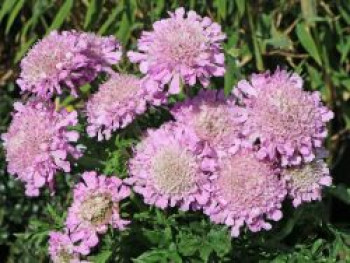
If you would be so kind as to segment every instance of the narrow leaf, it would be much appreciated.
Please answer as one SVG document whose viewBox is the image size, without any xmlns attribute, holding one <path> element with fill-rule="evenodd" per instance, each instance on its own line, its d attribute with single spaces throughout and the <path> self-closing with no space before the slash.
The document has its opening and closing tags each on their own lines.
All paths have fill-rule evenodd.
<svg viewBox="0 0 350 263">
<path fill-rule="evenodd" d="M 304 48 L 315 61 L 321 66 L 322 66 L 322 63 L 320 55 L 314 40 L 311 34 L 304 23 L 301 23 L 297 25 L 296 29 L 296 33 L 301 44 Z"/>
<path fill-rule="evenodd" d="M 53 30 L 58 29 L 62 25 L 64 21 L 68 16 L 73 5 L 73 0 L 66 0 L 59 10 L 52 23 L 48 31 L 49 32 Z"/>
</svg>

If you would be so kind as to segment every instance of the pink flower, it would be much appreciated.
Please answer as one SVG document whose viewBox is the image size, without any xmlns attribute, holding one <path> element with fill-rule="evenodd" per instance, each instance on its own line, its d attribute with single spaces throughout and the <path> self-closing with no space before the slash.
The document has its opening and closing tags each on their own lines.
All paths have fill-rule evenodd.
<svg viewBox="0 0 350 263">
<path fill-rule="evenodd" d="M 282 172 L 282 179 L 287 182 L 288 194 L 293 200 L 293 206 L 296 207 L 305 202 L 310 202 L 314 200 L 321 200 L 322 196 L 322 189 L 326 186 L 330 186 L 332 183 L 332 177 L 330 176 L 329 169 L 324 161 L 320 158 L 316 158 L 316 159 L 309 163 L 303 164 L 299 166 L 286 168 Z"/>
<path fill-rule="evenodd" d="M 35 45 L 21 61 L 21 73 L 17 83 L 20 87 L 22 91 L 29 91 L 43 98 L 49 98 L 56 94 L 61 94 L 63 88 L 68 88 L 71 94 L 77 97 L 77 90 L 80 86 L 93 80 L 100 71 L 108 71 L 111 65 L 115 64 L 121 59 L 121 48 L 119 42 L 113 37 L 99 37 L 90 33 L 80 33 L 73 31 L 64 31 L 60 33 L 54 31 Z"/>
<path fill-rule="evenodd" d="M 66 225 L 70 232 L 71 237 L 74 242 L 79 242 L 78 251 L 85 255 L 89 253 L 91 248 L 97 245 L 99 241 L 97 234 L 105 233 L 108 229 L 108 225 L 120 230 L 123 230 L 129 221 L 123 220 L 120 216 L 120 201 L 124 199 L 130 195 L 129 187 L 125 186 L 120 178 L 114 177 L 107 177 L 103 175 L 99 175 L 95 172 L 85 172 L 82 176 L 83 182 L 79 183 L 75 186 L 73 203 L 69 209 L 66 221 Z"/>
<path fill-rule="evenodd" d="M 129 166 L 130 177 L 125 181 L 132 184 L 135 192 L 142 195 L 145 203 L 165 209 L 169 206 L 173 207 L 178 206 L 182 210 L 196 209 L 208 202 L 209 196 L 208 192 L 210 169 L 212 169 L 213 161 L 208 158 L 199 155 L 197 145 L 199 141 L 197 137 L 183 126 L 178 126 L 174 123 L 168 123 L 155 130 L 149 130 L 146 136 L 135 149 L 134 156 L 130 161 Z"/>
<path fill-rule="evenodd" d="M 315 157 L 314 153 L 315 149 L 321 147 L 323 141 L 327 134 L 326 123 L 333 118 L 333 113 L 322 104 L 319 92 L 308 92 L 302 90 L 303 81 L 298 74 L 290 74 L 283 70 L 278 69 L 272 74 L 268 73 L 260 74 L 256 74 L 252 76 L 250 82 L 243 80 L 238 83 L 234 93 L 246 107 L 248 117 L 244 126 L 244 132 L 252 142 L 259 141 L 259 146 L 258 157 L 273 160 L 278 159 L 283 166 L 290 165 L 298 165 L 303 161 L 308 162 L 312 161 Z"/>
<path fill-rule="evenodd" d="M 76 125 L 78 123 L 77 112 L 68 112 L 64 109 L 56 112 L 53 104 L 48 102 L 44 103 L 36 101 L 32 101 L 25 104 L 18 102 L 14 104 L 15 110 L 12 121 L 9 127 L 8 132 L 2 135 L 6 152 L 6 159 L 8 163 L 8 170 L 10 174 L 15 175 L 26 184 L 26 195 L 31 196 L 35 196 L 39 195 L 39 189 L 48 184 L 52 190 L 54 183 L 54 177 L 58 170 L 62 170 L 65 172 L 70 172 L 70 164 L 67 160 L 68 154 L 78 159 L 82 153 L 70 142 L 76 142 L 80 136 L 77 132 L 68 130 L 68 126 Z"/>
<path fill-rule="evenodd" d="M 125 127 L 129 124 L 139 115 L 145 112 L 147 101 L 152 101 L 152 96 L 143 89 L 141 89 L 140 80 L 136 76 L 124 74 L 113 74 L 109 80 L 100 86 L 99 91 L 92 96 L 87 103 L 86 110 L 88 121 L 87 131 L 90 137 L 98 136 L 98 140 L 102 140 L 103 138 L 110 139 L 112 132 Z"/>
<path fill-rule="evenodd" d="M 51 231 L 49 237 L 50 235 L 49 242 L 49 252 L 51 259 L 54 263 L 88 263 L 88 261 L 83 260 L 82 262 L 80 259 L 80 255 L 75 250 L 75 246 L 72 241 L 68 234 L 59 232 Z"/>
<path fill-rule="evenodd" d="M 246 119 L 246 114 L 243 108 L 237 106 L 231 97 L 225 98 L 224 91 L 205 90 L 201 90 L 197 96 L 192 99 L 188 99 L 183 102 L 177 103 L 171 111 L 175 119 L 183 125 L 194 130 L 197 136 L 207 144 L 207 146 L 214 148 L 217 152 L 220 155 L 228 152 L 233 153 L 238 150 L 239 146 L 243 143 L 241 131 L 242 129 L 242 124 Z"/>
<path fill-rule="evenodd" d="M 212 222 L 226 224 L 231 228 L 231 235 L 235 237 L 239 236 L 241 227 L 245 224 L 253 232 L 261 231 L 262 229 L 269 230 L 272 226 L 266 219 L 277 221 L 283 217 L 281 211 L 282 203 L 287 193 L 284 183 L 279 180 L 275 170 L 270 163 L 263 161 L 257 159 L 251 150 L 242 149 L 233 155 L 229 155 L 219 159 L 219 170 L 217 178 L 212 182 L 212 191 L 211 204 L 205 207 L 204 212 L 209 215 Z"/>
<path fill-rule="evenodd" d="M 181 91 L 181 83 L 187 84 L 193 86 L 199 80 L 201 84 L 205 87 L 209 85 L 209 80 L 211 76 L 223 76 L 225 72 L 224 63 L 224 56 L 221 45 L 226 36 L 221 31 L 220 25 L 212 22 L 210 18 L 206 17 L 201 17 L 194 11 L 185 12 L 184 8 L 178 8 L 174 13 L 170 13 L 170 18 L 165 19 L 158 21 L 153 24 L 153 31 L 149 32 L 144 32 L 138 42 L 138 52 L 127 52 L 131 62 L 140 63 L 140 69 L 142 73 L 146 74 L 149 79 L 157 82 L 162 86 L 169 84 L 168 92 L 175 95 Z M 146 89 L 149 84 L 146 82 Z"/>
</svg>

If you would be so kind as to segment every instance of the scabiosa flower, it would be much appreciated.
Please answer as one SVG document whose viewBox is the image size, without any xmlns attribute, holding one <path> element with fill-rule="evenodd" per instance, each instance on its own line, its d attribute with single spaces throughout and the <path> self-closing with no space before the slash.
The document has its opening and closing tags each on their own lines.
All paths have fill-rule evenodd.
<svg viewBox="0 0 350 263">
<path fill-rule="evenodd" d="M 217 177 L 213 182 L 211 204 L 205 207 L 205 213 L 209 215 L 212 221 L 216 223 L 223 223 L 227 225 L 231 228 L 231 235 L 237 237 L 240 233 L 240 229 L 245 223 L 252 232 L 260 231 L 263 229 L 269 230 L 271 225 L 266 219 L 277 221 L 282 219 L 281 204 L 287 193 L 284 182 L 278 179 L 275 169 L 268 162 L 257 159 L 255 155 L 251 150 L 246 149 L 242 149 L 235 154 L 220 158 L 219 163 L 219 173 Z"/>
<path fill-rule="evenodd" d="M 52 190 L 54 183 L 54 177 L 58 170 L 62 170 L 66 172 L 70 172 L 70 164 L 67 160 L 67 156 L 70 155 L 75 158 L 79 158 L 81 154 L 79 149 L 71 144 L 71 142 L 76 142 L 80 135 L 75 131 L 69 131 L 67 126 L 72 126 L 78 124 L 77 111 L 68 112 L 64 109 L 57 111 L 52 103 L 45 103 L 37 101 L 31 101 L 25 104 L 18 102 L 14 104 L 15 111 L 13 115 L 13 120 L 9 127 L 8 132 L 2 135 L 6 152 L 6 159 L 8 163 L 8 170 L 10 174 L 15 175 L 26 184 L 26 194 L 29 196 L 35 196 L 39 195 L 39 189 L 48 183 Z"/>
<path fill-rule="evenodd" d="M 333 116 L 332 112 L 322 104 L 319 92 L 310 93 L 302 90 L 302 86 L 303 82 L 300 76 L 296 74 L 290 74 L 286 71 L 277 69 L 275 73 L 256 74 L 252 76 L 250 82 L 243 80 L 238 83 L 234 93 L 239 97 L 246 107 L 248 117 L 244 127 L 244 131 L 252 142 L 258 140 L 260 147 L 257 154 L 261 158 L 268 158 L 271 160 L 279 159 L 283 166 L 290 165 L 299 165 L 302 161 L 309 162 L 315 158 L 314 152 L 315 148 L 321 147 L 323 140 L 327 135 L 326 124 Z"/>
<path fill-rule="evenodd" d="M 99 91 L 92 96 L 87 103 L 86 109 L 88 120 L 88 124 L 87 131 L 90 137 L 98 136 L 98 140 L 102 140 L 104 137 L 109 140 L 112 132 L 118 129 L 123 128 L 132 122 L 136 116 L 145 112 L 147 100 L 149 100 L 148 96 L 145 91 L 140 87 L 140 80 L 136 76 L 124 74 L 114 74 L 108 81 L 100 86 Z"/>
<path fill-rule="evenodd" d="M 66 31 L 60 32 L 54 31 L 35 45 L 21 61 L 21 71 L 20 76 L 17 82 L 22 91 L 29 91 L 43 98 L 49 98 L 56 93 L 61 95 L 63 87 L 68 88 L 73 95 L 77 97 L 77 88 L 82 85 L 93 80 L 99 72 L 106 70 L 113 64 L 117 63 L 120 59 L 121 55 L 121 48 L 119 42 L 112 37 L 99 37 L 92 34 L 80 33 L 73 31 Z"/>
<path fill-rule="evenodd" d="M 120 178 L 114 177 L 107 177 L 103 175 L 99 175 L 95 172 L 85 172 L 82 176 L 83 182 L 79 183 L 75 186 L 73 203 L 69 209 L 66 221 L 66 225 L 74 242 L 80 242 L 79 246 L 79 250 L 82 254 L 86 254 L 90 252 L 90 249 L 98 244 L 98 234 L 105 233 L 108 229 L 108 225 L 120 230 L 123 230 L 129 221 L 121 219 L 119 202 L 130 195 L 129 187 L 125 186 Z"/>
<path fill-rule="evenodd" d="M 183 126 L 176 126 L 175 123 L 168 123 L 155 130 L 149 130 L 147 135 L 137 147 L 134 152 L 134 157 L 130 160 L 129 167 L 130 178 L 126 179 L 128 183 L 133 184 L 134 191 L 142 195 L 145 203 L 162 208 L 178 206 L 182 210 L 196 209 L 207 202 L 209 197 L 208 189 L 209 181 L 209 173 L 213 168 L 213 160 L 206 158 L 201 158 L 197 150 L 198 138 Z"/>
<path fill-rule="evenodd" d="M 175 119 L 187 127 L 193 129 L 198 137 L 205 142 L 209 143 L 210 146 L 215 148 L 220 155 L 220 151 L 225 153 L 229 152 L 233 153 L 238 150 L 239 146 L 243 143 L 241 134 L 242 124 L 246 119 L 246 115 L 244 109 L 235 105 L 232 97 L 225 98 L 224 91 L 205 90 L 201 90 L 197 96 L 192 99 L 189 99 L 183 102 L 177 103 L 171 111 Z"/>
<path fill-rule="evenodd" d="M 80 259 L 80 255 L 75 250 L 75 246 L 68 234 L 59 232 L 51 231 L 49 235 L 49 252 L 51 259 L 54 263 L 88 263 L 88 261 L 81 261 Z"/>
<path fill-rule="evenodd" d="M 330 175 L 329 170 L 326 163 L 321 159 L 317 157 L 316 159 L 309 163 L 306 163 L 299 166 L 286 168 L 282 172 L 282 179 L 287 182 L 288 194 L 293 200 L 293 206 L 296 207 L 305 202 L 310 202 L 314 200 L 321 200 L 322 196 L 322 188 L 326 186 L 330 186 L 332 183 L 332 179 Z"/>
<path fill-rule="evenodd" d="M 153 31 L 149 32 L 144 32 L 138 42 L 138 52 L 127 52 L 131 62 L 140 63 L 140 70 L 151 79 L 156 81 L 162 85 L 169 84 L 169 94 L 176 94 L 180 92 L 180 88 L 181 82 L 191 86 L 195 84 L 198 79 L 203 86 L 208 86 L 210 76 L 223 76 L 225 71 L 224 64 L 224 55 L 222 52 L 221 42 L 225 39 L 225 34 L 222 33 L 220 25 L 212 22 L 210 18 L 206 17 L 202 18 L 195 11 L 190 11 L 186 14 L 184 8 L 178 8 L 174 13 L 170 13 L 170 18 L 165 19 L 158 21 L 153 24 Z"/>
</svg>

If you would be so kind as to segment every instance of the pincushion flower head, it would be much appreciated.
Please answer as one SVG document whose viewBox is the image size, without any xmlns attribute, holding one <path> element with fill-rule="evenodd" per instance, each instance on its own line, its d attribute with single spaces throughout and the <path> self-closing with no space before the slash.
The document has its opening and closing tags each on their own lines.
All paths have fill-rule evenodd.
<svg viewBox="0 0 350 263">
<path fill-rule="evenodd" d="M 61 32 L 53 31 L 46 37 L 33 46 L 26 56 L 21 60 L 21 71 L 20 76 L 17 82 L 23 92 L 28 91 L 46 99 L 51 97 L 55 94 L 61 94 L 63 88 L 69 90 L 72 95 L 77 96 L 77 90 L 80 86 L 93 80 L 99 72 L 108 70 L 109 67 L 119 61 L 121 56 L 121 50 L 119 42 L 112 37 L 99 37 L 93 34 L 83 33 L 79 33 L 75 31 L 65 31 Z"/>
<path fill-rule="evenodd" d="M 139 115 L 146 111 L 146 103 L 152 98 L 141 88 L 140 81 L 136 76 L 124 74 L 114 74 L 108 81 L 99 87 L 99 91 L 92 96 L 87 103 L 86 110 L 89 124 L 87 130 L 88 134 L 92 137 L 97 135 L 100 141 L 104 138 L 109 139 L 113 131 L 123 128 L 129 124 Z"/>
<path fill-rule="evenodd" d="M 146 136 L 136 147 L 134 153 L 134 157 L 130 160 L 129 167 L 130 178 L 126 179 L 128 183 L 133 184 L 133 190 L 143 196 L 145 203 L 159 207 L 163 209 L 169 206 L 173 207 L 177 206 L 182 210 L 196 209 L 208 202 L 209 194 L 207 190 L 209 187 L 209 179 L 210 171 L 214 169 L 213 159 L 205 158 L 201 158 L 197 148 L 198 138 L 185 127 L 176 125 L 175 123 L 168 123 L 155 130 L 149 130 Z"/>
<path fill-rule="evenodd" d="M 49 251 L 50 257 L 53 263 L 88 263 L 88 261 L 80 260 L 80 255 L 76 252 L 74 243 L 73 242 L 68 234 L 59 232 L 51 231 L 49 235 Z"/>
<path fill-rule="evenodd" d="M 99 175 L 95 172 L 86 172 L 82 174 L 83 182 L 79 183 L 75 186 L 73 203 L 69 209 L 66 221 L 66 225 L 74 242 L 80 242 L 79 247 L 79 251 L 83 254 L 89 253 L 90 249 L 98 244 L 98 234 L 107 232 L 109 224 L 116 229 L 123 230 L 129 221 L 122 219 L 120 213 L 120 201 L 124 199 L 130 195 L 130 188 L 124 184 L 122 180 L 116 177 L 107 177 L 103 175 Z"/>
<path fill-rule="evenodd" d="M 6 159 L 8 163 L 8 170 L 10 174 L 17 176 L 17 178 L 26 184 L 26 194 L 29 196 L 35 196 L 39 195 L 39 189 L 48 184 L 52 188 L 54 184 L 54 177 L 58 171 L 70 172 L 70 164 L 67 160 L 68 154 L 77 159 L 81 154 L 77 147 L 71 143 L 78 141 L 79 135 L 76 131 L 67 130 L 69 126 L 75 126 L 78 122 L 76 111 L 68 112 L 64 109 L 56 111 L 53 103 L 36 101 L 30 101 L 25 104 L 18 102 L 14 104 L 15 111 L 13 115 L 13 119 L 7 132 L 2 135 L 6 152 Z"/>
<path fill-rule="evenodd" d="M 177 103 L 171 111 L 176 121 L 181 123 L 185 126 L 193 129 L 198 137 L 210 146 L 215 148 L 219 154 L 222 152 L 229 152 L 233 153 L 237 151 L 242 142 L 242 138 L 241 134 L 242 124 L 246 119 L 246 115 L 244 109 L 235 105 L 232 97 L 225 98 L 224 91 L 208 90 L 201 90 L 197 96 L 192 99 L 188 99 L 183 102 Z"/>
<path fill-rule="evenodd" d="M 322 196 L 322 189 L 326 186 L 330 186 L 332 183 L 332 178 L 330 175 L 329 169 L 326 163 L 322 159 L 322 154 L 317 154 L 315 159 L 312 162 L 303 164 L 299 166 L 288 167 L 282 171 L 282 179 L 287 182 L 288 194 L 293 200 L 293 206 L 296 207 L 305 202 L 310 202 L 314 200 L 321 200 Z"/>
<path fill-rule="evenodd" d="M 321 147 L 323 140 L 327 134 L 326 123 L 333 117 L 333 113 L 322 104 L 319 92 L 309 92 L 302 90 L 303 81 L 299 75 L 295 74 L 290 74 L 286 71 L 277 69 L 273 74 L 268 73 L 260 74 L 256 74 L 251 77 L 250 82 L 243 80 L 238 83 L 234 93 L 239 97 L 246 107 L 248 117 L 244 127 L 244 133 L 246 133 L 251 141 L 258 141 L 260 148 L 258 152 L 258 157 L 274 160 L 278 159 L 283 166 L 290 165 L 297 165 L 304 161 L 309 162 L 315 158 L 315 148 Z"/>
<path fill-rule="evenodd" d="M 233 155 L 228 155 L 219 159 L 219 170 L 217 178 L 213 182 L 211 204 L 205 207 L 205 212 L 213 222 L 225 224 L 231 228 L 231 235 L 236 237 L 239 236 L 241 227 L 245 224 L 252 232 L 271 229 L 271 225 L 266 219 L 277 221 L 282 218 L 281 205 L 287 193 L 284 182 L 278 179 L 276 171 L 270 163 L 257 159 L 253 151 L 246 149 L 241 149 Z"/>
<path fill-rule="evenodd" d="M 209 85 L 209 80 L 211 76 L 223 76 L 225 71 L 224 64 L 224 56 L 221 45 L 226 35 L 222 33 L 220 25 L 212 22 L 210 18 L 200 16 L 194 11 L 185 12 L 184 8 L 178 8 L 174 13 L 170 13 L 170 18 L 160 20 L 153 24 L 153 31 L 149 32 L 143 32 L 138 42 L 138 52 L 128 52 L 131 62 L 139 63 L 141 72 L 148 75 L 149 79 L 157 81 L 162 86 L 169 84 L 168 90 L 170 94 L 176 94 L 180 92 L 182 83 L 192 86 L 198 81 L 205 87 Z"/>
</svg>

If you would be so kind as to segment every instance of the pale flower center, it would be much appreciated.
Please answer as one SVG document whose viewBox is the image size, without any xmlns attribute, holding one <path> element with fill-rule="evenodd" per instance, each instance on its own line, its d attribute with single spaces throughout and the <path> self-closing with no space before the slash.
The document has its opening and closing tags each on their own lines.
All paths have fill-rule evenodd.
<svg viewBox="0 0 350 263">
<path fill-rule="evenodd" d="M 49 121 L 44 117 L 34 115 L 29 118 L 22 118 L 21 129 L 17 130 L 14 136 L 10 137 L 7 143 L 8 143 L 7 152 L 9 159 L 15 160 L 19 159 L 18 165 L 24 168 L 31 166 L 36 157 L 44 152 L 43 146 L 49 146 L 51 142 L 53 136 L 50 129 L 51 128 L 47 126 Z M 53 125 L 51 123 L 49 125 Z"/>
<path fill-rule="evenodd" d="M 232 126 L 231 128 L 227 125 L 235 125 L 230 122 L 228 116 L 229 113 L 225 110 L 225 106 L 217 105 L 213 106 L 203 106 L 198 115 L 195 119 L 195 127 L 196 131 L 201 138 L 207 140 L 219 139 L 227 135 L 231 132 L 234 132 Z"/>
<path fill-rule="evenodd" d="M 234 156 L 223 161 L 220 175 L 217 183 L 224 198 L 228 202 L 229 206 L 242 208 L 242 210 L 248 208 L 259 207 L 265 203 L 264 189 L 268 187 L 266 179 L 266 174 L 271 172 L 270 168 L 265 164 L 260 162 L 253 157 L 248 155 L 237 155 L 239 156 Z"/>
<path fill-rule="evenodd" d="M 93 98 L 94 103 L 93 104 L 95 114 L 100 114 L 105 112 L 109 110 L 116 102 L 122 102 L 126 103 L 128 98 L 132 98 L 140 90 L 139 81 L 137 78 L 130 76 L 120 76 L 110 79 L 109 81 L 102 85 L 100 89 Z"/>
<path fill-rule="evenodd" d="M 69 252 L 64 249 L 62 249 L 58 254 L 54 261 L 56 263 L 70 263 L 73 258 L 71 254 Z"/>
<path fill-rule="evenodd" d="M 156 32 L 156 37 L 155 41 L 150 50 L 151 54 L 151 58 L 160 59 L 169 63 L 170 64 L 182 64 L 186 65 L 190 67 L 196 64 L 196 60 L 201 53 L 206 40 L 202 29 L 199 24 L 193 24 L 186 20 L 177 21 L 169 20 L 165 29 L 165 26 L 161 32 Z"/>
<path fill-rule="evenodd" d="M 91 224 L 96 226 L 102 224 L 108 223 L 112 215 L 114 206 L 113 202 L 110 195 L 106 194 L 97 194 L 99 195 L 95 195 L 91 196 L 85 200 L 84 201 L 81 205 L 80 210 L 80 215 L 83 220 L 90 223 Z"/>
<path fill-rule="evenodd" d="M 157 187 L 165 194 L 184 194 L 189 192 L 193 188 L 195 181 L 195 175 L 196 171 L 192 164 L 195 162 L 194 156 L 189 153 L 183 149 L 171 147 L 162 149 L 154 156 L 152 164 L 152 170 L 153 178 Z"/>
<path fill-rule="evenodd" d="M 278 89 L 272 88 L 263 92 L 261 92 L 255 103 L 250 120 L 252 126 L 256 128 L 258 131 L 262 131 L 265 136 L 273 136 L 274 139 L 283 141 L 287 138 L 298 141 L 303 135 L 310 136 L 315 132 L 315 125 L 314 120 L 317 119 L 317 111 L 312 100 L 308 94 L 299 89 L 286 86 L 283 86 Z"/>
<path fill-rule="evenodd" d="M 292 168 L 288 169 L 286 173 L 290 176 L 292 185 L 293 185 L 293 188 L 303 191 L 307 191 L 310 187 L 311 186 L 316 183 L 321 179 L 324 174 L 325 165 L 323 161 L 317 160 L 307 164 L 306 164 L 300 168 Z"/>
</svg>

